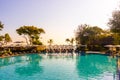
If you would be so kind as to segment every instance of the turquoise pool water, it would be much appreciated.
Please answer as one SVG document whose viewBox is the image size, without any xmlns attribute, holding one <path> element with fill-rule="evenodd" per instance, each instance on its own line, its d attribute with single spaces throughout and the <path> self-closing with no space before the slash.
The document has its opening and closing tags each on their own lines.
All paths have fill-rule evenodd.
<svg viewBox="0 0 120 80">
<path fill-rule="evenodd" d="M 111 58 L 107 56 L 100 55 L 96 55 L 78 56 L 49 56 L 37 54 L 29 54 L 31 55 L 20 56 L 12 57 L 8 58 L 0 59 L 0 80 L 116 80 L 116 58 Z"/>
</svg>

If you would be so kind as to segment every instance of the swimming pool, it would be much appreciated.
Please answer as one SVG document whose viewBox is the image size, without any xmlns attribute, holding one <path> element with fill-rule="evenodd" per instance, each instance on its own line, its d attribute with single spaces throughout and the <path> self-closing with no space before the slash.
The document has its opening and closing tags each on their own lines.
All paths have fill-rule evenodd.
<svg viewBox="0 0 120 80">
<path fill-rule="evenodd" d="M 19 56 L 7 58 L 0 59 L 0 80 L 116 80 L 116 58 L 110 58 L 109 56 L 99 55 L 94 55 L 78 56 L 49 56 L 37 54 L 28 54 L 30 55 Z"/>
</svg>

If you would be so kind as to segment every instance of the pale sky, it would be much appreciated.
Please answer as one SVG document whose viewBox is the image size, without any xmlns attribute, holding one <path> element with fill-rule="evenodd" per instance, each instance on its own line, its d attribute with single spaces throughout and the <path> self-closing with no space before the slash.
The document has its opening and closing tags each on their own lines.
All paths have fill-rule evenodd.
<svg viewBox="0 0 120 80">
<path fill-rule="evenodd" d="M 74 37 L 74 32 L 80 24 L 85 24 L 85 23 L 93 26 L 97 26 L 103 28 L 103 29 L 107 29 L 107 23 L 112 14 L 113 10 L 114 10 L 120 7 L 119 6 L 120 1 L 118 0 L 0 0 L 0 22 L 1 20 L 4 25 L 4 27 L 3 31 L 0 32 L 1 34 L 8 33 L 9 33 L 13 40 L 14 41 L 24 40 L 24 38 L 18 35 L 17 36 L 16 29 L 20 27 L 20 26 L 27 25 L 33 25 L 37 27 L 42 28 L 45 30 L 46 34 L 42 34 L 42 38 L 41 40 L 46 44 L 49 39 L 53 39 L 55 45 L 56 44 L 65 44 L 65 39 L 68 38 Z"/>
</svg>

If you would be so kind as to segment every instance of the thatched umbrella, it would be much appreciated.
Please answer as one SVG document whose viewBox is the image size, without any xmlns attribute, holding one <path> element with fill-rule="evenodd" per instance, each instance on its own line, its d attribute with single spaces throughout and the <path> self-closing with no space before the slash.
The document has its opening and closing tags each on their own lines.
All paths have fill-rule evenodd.
<svg viewBox="0 0 120 80">
<path fill-rule="evenodd" d="M 120 47 L 120 45 L 115 45 L 115 47 Z"/>
<path fill-rule="evenodd" d="M 111 48 L 115 46 L 113 45 L 106 45 L 103 47 L 108 47 Z"/>
<path fill-rule="evenodd" d="M 111 50 L 114 50 L 115 46 L 113 45 L 106 45 L 103 47 L 108 47 L 110 51 Z"/>
</svg>

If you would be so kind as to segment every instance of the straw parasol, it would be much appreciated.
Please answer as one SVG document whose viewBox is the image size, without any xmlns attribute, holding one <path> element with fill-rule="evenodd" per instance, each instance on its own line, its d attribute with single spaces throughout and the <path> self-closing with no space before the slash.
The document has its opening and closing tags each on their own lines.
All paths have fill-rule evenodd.
<svg viewBox="0 0 120 80">
<path fill-rule="evenodd" d="M 103 47 L 108 47 L 111 48 L 116 46 L 113 45 L 106 45 Z"/>
</svg>

